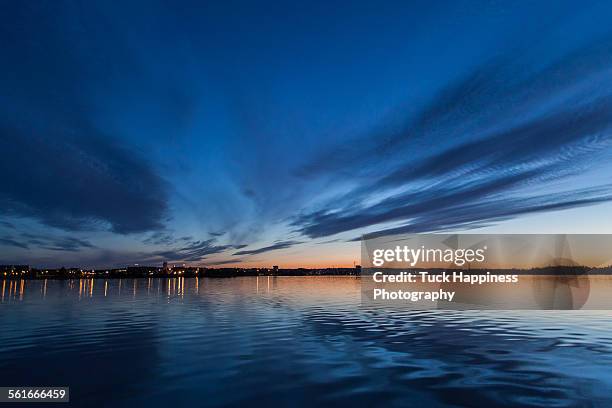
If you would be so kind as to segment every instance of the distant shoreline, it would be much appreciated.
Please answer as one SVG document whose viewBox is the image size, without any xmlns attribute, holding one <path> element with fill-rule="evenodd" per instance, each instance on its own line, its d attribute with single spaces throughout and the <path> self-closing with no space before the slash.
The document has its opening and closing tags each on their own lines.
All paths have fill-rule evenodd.
<svg viewBox="0 0 612 408">
<path fill-rule="evenodd" d="M 299 268 L 295 269 L 265 268 L 220 268 L 216 269 L 195 267 L 175 267 L 169 268 L 147 267 L 131 267 L 119 269 L 106 269 L 90 270 L 73 268 L 47 269 L 39 269 L 16 265 L 9 268 L 0 269 L 0 280 L 25 279 L 39 280 L 44 279 L 108 279 L 141 278 L 174 278 L 181 277 L 224 278 L 266 276 L 270 277 L 287 276 L 307 277 L 312 276 L 368 276 L 370 272 L 375 270 L 396 271 L 427 271 L 433 274 L 456 271 L 462 271 L 469 274 L 484 274 L 488 272 L 496 274 L 536 275 L 574 276 L 597 275 L 612 275 L 612 266 L 600 268 L 594 268 L 583 266 L 552 266 L 528 269 L 472 269 L 450 268 L 433 268 L 385 269 L 375 268 L 369 269 L 358 266 L 354 268 L 331 268 L 313 269 Z"/>
</svg>

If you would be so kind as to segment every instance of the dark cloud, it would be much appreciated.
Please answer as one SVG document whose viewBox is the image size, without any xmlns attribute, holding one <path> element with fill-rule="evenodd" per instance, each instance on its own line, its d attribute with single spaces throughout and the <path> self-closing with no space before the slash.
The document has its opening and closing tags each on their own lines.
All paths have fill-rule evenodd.
<svg viewBox="0 0 612 408">
<path fill-rule="evenodd" d="M 316 243 L 319 245 L 323 245 L 337 242 L 340 242 L 340 239 L 330 239 L 332 240 L 328 240 Z"/>
<path fill-rule="evenodd" d="M 242 259 L 238 259 L 240 258 L 236 259 L 230 260 L 225 260 L 210 262 L 204 262 L 203 265 L 210 266 L 217 266 L 231 264 L 236 264 L 242 262 Z"/>
<path fill-rule="evenodd" d="M 257 195 L 253 189 L 245 188 L 243 191 L 244 195 L 249 198 L 255 198 Z"/>
<path fill-rule="evenodd" d="M 6 228 L 15 229 L 15 226 L 10 222 L 2 220 L 1 222 L 0 220 L 0 225 Z"/>
<path fill-rule="evenodd" d="M 6 246 L 19 247 L 17 248 L 27 249 L 29 248 L 27 244 L 8 237 L 4 238 L 0 238 L 0 245 Z"/>
<path fill-rule="evenodd" d="M 41 245 L 40 248 L 43 249 L 58 251 L 78 251 L 84 248 L 94 248 L 94 245 L 85 240 L 68 237 L 63 238 L 57 238 L 48 240 L 46 244 Z"/>
<path fill-rule="evenodd" d="M 272 251 L 289 248 L 295 245 L 301 244 L 303 242 L 295 241 L 281 241 L 269 246 L 251 250 L 245 250 L 236 252 L 233 254 L 234 256 L 245 255 L 250 255 L 259 254 Z"/>
<path fill-rule="evenodd" d="M 181 247 L 169 250 L 155 252 L 153 255 L 169 260 L 178 260 L 190 262 L 200 261 L 204 259 L 209 255 L 220 253 L 230 249 L 236 249 L 244 247 L 244 245 L 220 245 L 216 243 L 216 239 L 212 239 L 195 241 Z"/>
<path fill-rule="evenodd" d="M 0 245 L 11 246 L 25 249 L 29 249 L 33 247 L 39 249 L 57 251 L 78 251 L 87 248 L 96 248 L 89 241 L 72 237 L 58 237 L 36 234 L 26 233 L 22 233 L 19 238 L 9 237 L 0 237 Z"/>
<path fill-rule="evenodd" d="M 98 98 L 114 89 L 128 89 L 132 78 L 127 74 L 144 75 L 138 64 L 114 29 L 103 30 L 107 16 L 97 9 L 100 19 L 81 35 L 76 35 L 75 27 L 67 22 L 89 17 L 61 1 L 51 17 L 46 6 L 12 5 L 1 18 L 4 35 L 0 36 L 0 41 L 7 63 L 0 67 L 0 85 L 5 91 L 0 98 L 0 150 L 4 154 L 0 166 L 0 214 L 33 218 L 45 224 L 70 231 L 109 227 L 114 232 L 123 234 L 161 229 L 165 221 L 167 205 L 167 186 L 154 168 L 152 162 L 139 151 L 128 147 L 129 135 L 121 133 L 103 117 L 109 108 L 113 118 L 122 115 L 121 98 L 102 100 Z M 183 103 L 174 101 L 185 99 L 161 91 L 165 105 L 177 103 L 176 111 L 185 111 Z M 151 112 L 150 116 L 156 118 L 163 115 Z M 119 66 L 112 61 L 123 61 Z"/>
<path fill-rule="evenodd" d="M 155 231 L 142 241 L 144 243 L 148 245 L 166 245 L 166 246 L 193 241 L 193 238 L 188 236 L 177 238 L 171 233 L 164 231 Z"/>
<path fill-rule="evenodd" d="M 0 125 L 0 149 L 3 153 L 3 159 L 0 163 L 0 201 L 3 215 L 32 217 L 48 225 L 71 231 L 103 227 L 108 225 L 112 231 L 123 234 L 153 230 L 162 228 L 166 210 L 166 185 L 145 159 L 115 143 L 111 139 L 95 134 L 94 130 L 79 129 L 75 135 L 51 129 L 34 132 Z"/>
</svg>

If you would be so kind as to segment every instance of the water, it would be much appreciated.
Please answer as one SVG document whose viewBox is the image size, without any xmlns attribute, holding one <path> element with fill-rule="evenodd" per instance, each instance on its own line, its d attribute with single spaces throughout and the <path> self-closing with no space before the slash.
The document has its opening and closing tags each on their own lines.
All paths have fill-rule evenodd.
<svg viewBox="0 0 612 408">
<path fill-rule="evenodd" d="M 360 305 L 360 280 L 353 277 L 256 277 L 228 279 L 167 279 L 43 281 L 1 281 L 0 326 L 0 386 L 70 385 L 72 405 L 81 407 L 196 406 L 311 406 L 315 405 L 388 406 L 544 406 L 551 407 L 612 406 L 612 312 L 582 311 L 424 311 L 390 310 Z"/>
</svg>

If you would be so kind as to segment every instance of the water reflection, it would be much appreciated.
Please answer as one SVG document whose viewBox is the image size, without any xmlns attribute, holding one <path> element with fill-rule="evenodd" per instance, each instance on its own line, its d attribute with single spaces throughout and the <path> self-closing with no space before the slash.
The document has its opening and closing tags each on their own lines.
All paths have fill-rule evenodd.
<svg viewBox="0 0 612 408">
<path fill-rule="evenodd" d="M 20 279 L 16 280 L 0 280 L 1 292 L 0 303 L 20 302 L 39 298 L 45 299 L 48 286 L 60 287 L 62 295 L 74 295 L 79 301 L 88 298 L 117 296 L 122 297 L 126 295 L 125 286 L 131 287 L 130 296 L 135 299 L 139 296 L 147 296 L 158 295 L 164 292 L 167 298 L 182 297 L 189 293 L 198 295 L 200 291 L 200 278 L 175 277 L 170 278 L 118 279 L 96 279 L 92 278 L 80 279 L 58 280 L 49 279 L 39 280 Z M 259 278 L 254 278 L 255 292 L 258 292 Z"/>
<path fill-rule="evenodd" d="M 120 296 L 125 296 L 125 286 L 131 288 L 129 294 L 133 297 L 158 295 L 164 291 L 166 297 L 171 298 L 177 297 L 182 298 L 187 294 L 200 295 L 200 282 L 207 278 L 197 278 L 175 277 L 171 278 L 102 279 L 87 278 L 83 279 L 55 280 L 51 279 L 37 280 L 22 279 L 18 280 L 2 280 L 1 302 L 21 301 L 36 298 L 33 292 L 38 291 L 43 300 L 46 296 L 49 282 L 56 287 L 62 287 L 61 294 L 74 294 L 79 301 L 87 298 Z M 277 285 L 279 277 L 271 277 L 254 277 L 245 279 L 254 285 L 253 292 L 258 293 L 270 293 L 272 289 L 278 289 Z M 247 285 L 238 285 L 239 290 L 250 292 Z M 293 279 L 293 283 L 297 282 L 296 278 L 287 277 L 286 279 Z M 352 276 L 350 280 L 356 280 Z"/>
<path fill-rule="evenodd" d="M 76 406 L 156 406 L 164 404 L 206 406 L 243 406 L 250 403 L 298 406 L 327 405 L 382 406 L 539 406 L 610 406 L 612 385 L 612 340 L 611 311 L 468 311 L 406 310 L 360 304 L 360 279 L 339 277 L 261 277 L 228 279 L 178 278 L 159 279 L 36 281 L 1 281 L 0 321 L 0 383 L 4 385 L 48 384 L 71 385 L 71 398 Z"/>
</svg>

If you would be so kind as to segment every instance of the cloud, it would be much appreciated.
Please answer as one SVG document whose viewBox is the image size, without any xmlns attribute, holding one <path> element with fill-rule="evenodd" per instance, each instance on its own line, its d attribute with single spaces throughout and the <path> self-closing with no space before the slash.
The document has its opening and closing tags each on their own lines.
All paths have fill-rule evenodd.
<svg viewBox="0 0 612 408">
<path fill-rule="evenodd" d="M 505 63 L 486 64 L 444 90 L 398 133 L 374 133 L 343 150 L 349 154 L 344 160 L 327 160 L 339 151 L 333 150 L 301 169 L 299 177 L 317 177 L 322 163 L 331 163 L 322 168 L 341 179 L 351 172 L 357 187 L 293 218 L 292 225 L 305 236 L 317 238 L 391 223 L 399 226 L 380 229 L 381 233 L 402 232 L 429 232 L 457 228 L 475 228 L 528 213 L 578 207 L 612 200 L 610 185 L 597 185 L 587 178 L 577 182 L 580 176 L 609 162 L 612 143 L 612 95 L 609 91 L 612 53 L 608 42 L 606 47 L 599 43 L 539 69 L 524 68 L 520 75 Z"/>
<path fill-rule="evenodd" d="M 534 59 L 539 63 L 531 66 L 528 52 L 517 50 L 509 51 L 507 55 L 486 61 L 443 87 L 413 115 L 389 118 L 374 130 L 350 142 L 327 149 L 294 172 L 297 176 L 306 178 L 334 173 L 341 176 L 372 174 L 371 161 L 376 158 L 383 169 L 387 169 L 398 161 L 405 164 L 406 154 L 415 149 L 422 155 L 426 155 L 440 148 L 446 148 L 467 138 L 473 138 L 522 120 L 531 120 L 539 116 L 546 109 L 552 110 L 572 104 L 590 95 L 601 95 L 601 86 L 609 85 L 612 51 L 612 37 L 608 35 L 596 39 L 584 47 L 578 48 L 550 61 L 543 55 L 539 55 Z M 385 159 L 384 167 L 380 161 L 381 157 Z"/>
<path fill-rule="evenodd" d="M 0 149 L 3 153 L 3 159 L 0 163 L 0 200 L 2 215 L 29 217 L 36 219 L 48 225 L 70 231 L 93 229 L 109 226 L 113 232 L 124 234 L 154 230 L 162 228 L 167 206 L 167 185 L 155 172 L 147 160 L 115 143 L 109 138 L 98 134 L 92 129 L 78 129 L 74 135 L 51 128 L 43 131 L 32 132 L 0 123 Z"/>
<path fill-rule="evenodd" d="M 165 82 L 157 80 L 148 87 L 144 85 L 142 101 L 152 101 L 153 89 L 164 103 L 135 103 L 131 98 L 141 84 L 135 77 L 146 78 L 145 62 L 137 62 L 137 57 L 131 56 L 124 37 L 109 42 L 110 37 L 121 36 L 113 28 L 102 35 L 88 36 L 92 42 L 86 45 L 71 34 L 70 24 L 55 24 L 43 7 L 25 8 L 17 6 L 10 10 L 30 29 L 18 32 L 18 25 L 10 24 L 6 28 L 14 40 L 2 42 L 6 64 L 0 67 L 0 85 L 5 91 L 0 98 L 0 151 L 4 152 L 0 165 L 0 215 L 31 218 L 50 226 L 68 231 L 106 229 L 122 234 L 160 230 L 165 223 L 167 215 L 168 185 L 158 174 L 151 159 L 143 154 L 144 139 L 162 126 L 163 112 L 146 112 L 150 118 L 145 131 L 134 132 L 135 127 L 118 126 L 136 106 L 171 106 L 168 116 L 175 118 L 187 110 L 182 98 L 170 89 L 163 93 Z M 70 21 L 80 15 L 77 10 L 59 4 L 53 18 Z M 107 70 L 115 60 L 125 61 L 124 68 Z M 98 9 L 100 23 L 110 17 Z"/>
<path fill-rule="evenodd" d="M 70 237 L 66 237 L 62 238 L 57 238 L 48 240 L 46 244 L 44 244 L 39 248 L 57 251 L 78 251 L 84 248 L 94 248 L 95 246 L 88 242 L 88 241 Z"/>
<path fill-rule="evenodd" d="M 494 221 L 510 219 L 524 214 L 560 210 L 601 203 L 612 200 L 612 185 L 605 188 L 595 189 L 581 189 L 571 193 L 547 194 L 533 197 L 508 199 L 502 205 L 496 200 L 485 200 L 481 202 L 459 205 L 454 208 L 433 211 L 412 219 L 404 225 L 393 228 L 389 228 L 366 234 L 366 238 L 373 238 L 379 236 L 395 234 L 442 231 L 460 228 L 470 229 L 488 226 Z M 360 237 L 353 241 L 360 241 Z"/>
<path fill-rule="evenodd" d="M 1 222 L 0 220 L 0 225 L 1 225 L 6 228 L 15 229 L 15 226 L 10 222 L 2 220 Z"/>
<path fill-rule="evenodd" d="M 338 239 L 330 239 L 332 240 L 321 241 L 323 242 L 318 242 L 317 245 L 324 245 L 332 243 L 340 242 L 342 240 Z M 360 237 L 359 239 L 361 239 Z"/>
<path fill-rule="evenodd" d="M 11 238 L 0 238 L 0 245 L 6 246 L 19 247 L 17 248 L 27 249 L 29 248 L 27 244 L 13 239 Z"/>
<path fill-rule="evenodd" d="M 215 266 L 231 264 L 237 264 L 242 262 L 242 259 L 237 258 L 239 259 L 226 260 L 216 261 L 212 261 L 203 263 L 203 265 L 210 266 Z"/>
<path fill-rule="evenodd" d="M 269 246 L 251 250 L 246 250 L 235 252 L 232 256 L 247 255 L 254 255 L 277 250 L 289 248 L 295 245 L 301 244 L 303 242 L 295 241 L 281 241 Z"/>
<path fill-rule="evenodd" d="M 168 232 L 164 231 L 155 231 L 142 241 L 144 244 L 151 245 L 171 245 L 193 241 L 193 237 L 187 236 L 177 238 L 172 234 Z"/>
<path fill-rule="evenodd" d="M 39 249 L 55 251 L 68 251 L 72 252 L 87 248 L 96 248 L 89 241 L 73 237 L 58 237 L 36 234 L 26 233 L 22 233 L 19 238 L 7 237 L 0 237 L 0 245 L 16 247 L 24 249 L 28 249 L 35 247 Z"/>
<path fill-rule="evenodd" d="M 216 238 L 194 241 L 181 247 L 173 249 L 154 252 L 153 255 L 157 257 L 161 257 L 167 260 L 180 260 L 190 262 L 200 261 L 204 259 L 209 255 L 221 253 L 230 249 L 237 249 L 245 247 L 247 245 L 233 245 L 229 244 L 225 245 L 220 245 L 216 243 Z"/>
</svg>

